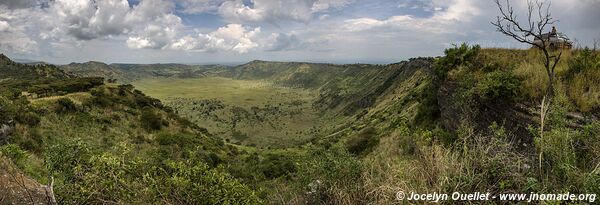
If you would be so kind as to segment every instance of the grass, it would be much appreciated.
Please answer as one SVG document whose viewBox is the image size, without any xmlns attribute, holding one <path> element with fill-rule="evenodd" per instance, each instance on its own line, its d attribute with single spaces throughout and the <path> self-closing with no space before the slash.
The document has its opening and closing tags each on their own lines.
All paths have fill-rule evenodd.
<svg viewBox="0 0 600 205">
<path fill-rule="evenodd" d="M 301 100 L 311 100 L 312 98 L 309 91 L 298 89 L 294 89 L 277 87 L 267 81 L 240 80 L 218 77 L 210 77 L 206 78 L 183 79 L 161 78 L 149 78 L 136 81 L 133 84 L 136 88 L 149 95 L 168 102 L 174 98 L 211 99 L 216 98 L 227 104 L 232 104 L 247 107 L 268 103 L 275 104 L 285 102 L 285 98 L 291 98 Z"/>
<path fill-rule="evenodd" d="M 149 78 L 133 82 L 136 87 L 150 96 L 160 99 L 167 105 L 176 109 L 178 113 L 191 120 L 200 126 L 208 129 L 208 131 L 229 140 L 233 143 L 261 147 L 274 147 L 278 148 L 291 147 L 306 143 L 312 136 L 311 131 L 318 127 L 322 121 L 320 116 L 312 107 L 314 96 L 311 90 L 277 86 L 268 81 L 262 80 L 237 80 L 219 77 L 207 77 L 205 78 L 183 79 Z"/>
<path fill-rule="evenodd" d="M 600 52 L 582 49 L 564 50 L 561 59 L 555 69 L 556 83 L 565 85 L 569 99 L 575 106 L 576 111 L 586 112 L 591 111 L 600 107 L 600 80 Z M 515 76 L 519 77 L 522 81 L 520 90 L 523 98 L 536 102 L 541 101 L 548 83 L 548 77 L 543 62 L 544 58 L 540 51 L 534 49 L 524 50 L 502 49 L 489 48 L 487 49 L 482 49 L 478 60 L 485 65 L 498 65 L 498 69 L 511 71 Z"/>
</svg>

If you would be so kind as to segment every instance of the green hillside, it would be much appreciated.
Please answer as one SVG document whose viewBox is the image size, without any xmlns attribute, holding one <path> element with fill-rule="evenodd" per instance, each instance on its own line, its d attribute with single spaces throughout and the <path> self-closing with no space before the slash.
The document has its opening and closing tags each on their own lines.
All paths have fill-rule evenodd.
<svg viewBox="0 0 600 205">
<path fill-rule="evenodd" d="M 382 65 L 355 64 L 345 65 L 293 62 L 254 61 L 238 66 L 199 66 L 170 64 L 136 65 L 88 63 L 65 69 L 74 72 L 74 77 L 48 65 L 55 74 L 35 71 L 39 67 L 17 64 L 3 58 L 2 73 L 14 73 L 16 67 L 26 69 L 29 77 L 21 79 L 15 75 L 0 78 L 0 85 L 13 90 L 2 95 L 0 124 L 14 131 L 1 136 L 0 161 L 44 185 L 54 176 L 56 199 L 65 204 L 395 204 L 407 202 L 395 199 L 397 191 L 425 193 L 479 192 L 502 193 L 600 193 L 600 98 L 600 52 L 588 49 L 566 50 L 558 66 L 553 99 L 544 130 L 540 129 L 540 104 L 548 82 L 539 50 L 482 49 L 478 46 L 463 45 L 447 49 L 444 56 L 435 58 L 416 58 L 394 64 Z M 93 77 L 113 76 L 132 85 L 105 84 Z M 52 85 L 63 85 L 68 82 L 79 89 L 38 89 Z"/>
<path fill-rule="evenodd" d="M 100 77 L 104 78 L 108 81 L 114 81 L 121 84 L 126 84 L 140 79 L 147 78 L 161 77 L 164 78 L 193 78 L 205 76 L 205 72 L 226 67 L 227 66 L 215 65 L 202 65 L 166 64 L 107 64 L 100 62 L 91 61 L 84 63 L 71 63 L 66 65 L 60 66 L 61 69 L 78 77 Z"/>
</svg>

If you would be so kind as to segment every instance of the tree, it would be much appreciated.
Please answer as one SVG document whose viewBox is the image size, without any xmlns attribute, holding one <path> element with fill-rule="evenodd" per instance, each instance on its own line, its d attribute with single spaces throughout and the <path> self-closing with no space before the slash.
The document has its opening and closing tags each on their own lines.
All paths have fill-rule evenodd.
<svg viewBox="0 0 600 205">
<path fill-rule="evenodd" d="M 547 75 L 549 79 L 549 83 L 545 94 L 541 103 L 540 122 L 540 138 L 543 139 L 545 120 L 553 95 L 553 86 L 555 78 L 555 68 L 560 60 L 563 52 L 559 49 L 558 53 L 550 48 L 548 44 L 549 39 L 544 39 L 544 33 L 547 27 L 557 22 L 552 17 L 550 11 L 551 3 L 543 1 L 537 1 L 527 0 L 528 9 L 527 22 L 521 22 L 517 17 L 509 0 L 506 0 L 505 5 L 499 0 L 494 0 L 500 12 L 500 16 L 497 16 L 497 20 L 490 23 L 496 27 L 498 31 L 514 39 L 519 42 L 531 45 L 536 48 L 540 49 L 544 55 L 544 64 Z M 540 170 L 541 168 L 543 150 L 540 150 L 539 156 Z M 535 39 L 541 39 L 540 43 L 535 43 Z"/>
<path fill-rule="evenodd" d="M 529 0 L 527 1 L 528 9 L 528 18 L 526 23 L 519 21 L 509 0 L 506 0 L 505 6 L 500 0 L 494 0 L 497 5 L 501 15 L 497 17 L 496 22 L 490 22 L 496 27 L 498 31 L 514 39 L 519 42 L 531 45 L 536 48 L 540 49 L 544 55 L 544 64 L 549 80 L 546 94 L 544 97 L 549 101 L 553 95 L 553 88 L 555 77 L 555 69 L 562 56 L 562 52 L 559 48 L 558 55 L 555 51 L 551 50 L 547 40 L 545 40 L 543 35 L 547 27 L 557 22 L 557 21 L 553 19 L 549 10 L 551 5 L 550 3 Z M 541 39 L 541 44 L 535 43 L 535 39 Z"/>
</svg>

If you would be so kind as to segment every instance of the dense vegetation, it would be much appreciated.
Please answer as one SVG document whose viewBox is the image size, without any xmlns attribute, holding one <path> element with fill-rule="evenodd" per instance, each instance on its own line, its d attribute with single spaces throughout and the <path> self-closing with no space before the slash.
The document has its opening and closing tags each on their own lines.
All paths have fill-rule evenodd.
<svg viewBox="0 0 600 205">
<path fill-rule="evenodd" d="M 106 84 L 91 75 L 75 77 L 56 69 L 56 75 L 38 76 L 37 67 L 5 62 L 1 70 L 17 66 L 30 77 L 0 76 L 0 87 L 4 88 L 0 100 L 0 125 L 14 128 L 9 138 L 0 139 L 0 163 L 8 159 L 20 170 L 40 183 L 47 184 L 54 178 L 54 189 L 59 203 L 70 204 L 270 204 L 396 204 L 395 195 L 398 191 L 426 193 L 476 192 L 507 193 L 600 193 L 600 122 L 596 121 L 600 110 L 600 66 L 600 52 L 589 49 L 566 50 L 558 67 L 555 95 L 545 130 L 539 130 L 538 109 L 547 79 L 537 50 L 482 49 L 478 46 L 461 45 L 446 50 L 443 58 L 420 58 L 391 65 L 342 65 L 254 61 L 234 68 L 222 67 L 197 72 L 193 77 L 173 75 L 135 81 L 144 92 L 136 90 L 134 86 Z M 121 70 L 136 70 L 135 65 L 121 65 Z"/>
</svg>

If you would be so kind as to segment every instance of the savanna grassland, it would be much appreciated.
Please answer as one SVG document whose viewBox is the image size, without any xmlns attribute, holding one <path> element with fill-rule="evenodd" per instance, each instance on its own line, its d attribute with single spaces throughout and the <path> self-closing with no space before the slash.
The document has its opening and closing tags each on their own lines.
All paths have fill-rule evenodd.
<svg viewBox="0 0 600 205">
<path fill-rule="evenodd" d="M 9 200 L 34 201 L 47 195 L 35 183 L 48 184 L 53 181 L 56 198 L 62 204 L 406 204 L 395 199 L 397 191 L 425 193 L 479 192 L 502 193 L 554 193 L 599 194 L 600 188 L 600 52 L 592 49 L 565 50 L 557 68 L 554 93 L 544 129 L 540 128 L 540 106 L 548 81 L 539 50 L 533 49 L 521 50 L 482 48 L 465 44 L 446 49 L 443 57 L 418 58 L 387 65 L 352 64 L 348 65 L 255 61 L 243 65 L 204 67 L 179 65 L 165 74 L 153 72 L 170 65 L 105 65 L 92 67 L 91 75 L 85 74 L 85 64 L 77 66 L 78 76 L 51 65 L 30 66 L 15 63 L 6 58 L 0 58 L 0 144 L 0 182 L 17 186 L 2 186 L 0 190 Z M 134 73 L 139 69 L 147 71 L 147 75 L 103 82 L 99 77 L 112 78 Z M 576 204 L 595 203 L 588 200 L 568 202 Z M 23 176 L 21 181 L 1 176 Z M 505 204 L 499 200 L 486 203 Z M 130 81 L 133 85 L 117 83 Z M 452 200 L 441 204 L 455 204 Z"/>
<path fill-rule="evenodd" d="M 316 96 L 310 90 L 278 86 L 266 80 L 238 80 L 220 77 L 206 77 L 202 78 L 185 79 L 177 78 L 150 78 L 134 81 L 132 85 L 149 95 L 155 97 L 176 110 L 178 114 L 205 128 L 211 133 L 221 136 L 229 142 L 248 146 L 269 147 L 295 147 L 306 143 L 313 137 L 318 126 L 323 124 L 320 114 L 313 108 L 312 104 Z"/>
</svg>

